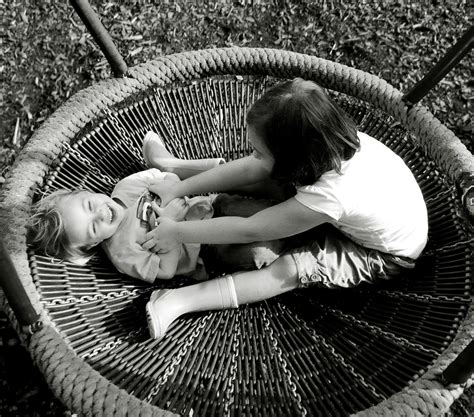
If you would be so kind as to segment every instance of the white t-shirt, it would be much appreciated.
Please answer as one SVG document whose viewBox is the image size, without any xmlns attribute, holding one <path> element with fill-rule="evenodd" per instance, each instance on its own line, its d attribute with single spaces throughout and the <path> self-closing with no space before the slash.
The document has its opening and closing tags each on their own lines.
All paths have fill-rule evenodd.
<svg viewBox="0 0 474 417">
<path fill-rule="evenodd" d="M 295 199 L 307 207 L 327 215 L 332 219 L 331 223 L 354 241 L 362 246 L 399 256 L 403 256 L 415 259 L 419 256 L 427 242 L 428 223 L 426 206 L 420 189 L 413 175 L 402 159 L 387 147 L 375 139 L 359 131 L 360 149 L 349 161 L 343 161 L 341 166 L 342 176 L 334 170 L 324 173 L 316 183 L 298 188 Z"/>
</svg>

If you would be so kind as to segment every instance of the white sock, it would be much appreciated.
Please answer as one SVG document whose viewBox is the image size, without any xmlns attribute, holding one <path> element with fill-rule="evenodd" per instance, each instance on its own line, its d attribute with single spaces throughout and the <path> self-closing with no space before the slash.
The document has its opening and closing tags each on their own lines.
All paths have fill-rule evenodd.
<svg viewBox="0 0 474 417">
<path fill-rule="evenodd" d="M 149 322 L 149 326 L 152 337 L 159 339 L 165 334 L 169 326 L 179 317 L 184 314 L 201 311 L 214 310 L 219 310 L 238 307 L 237 297 L 232 275 L 210 280 L 189 286 L 173 289 L 159 290 L 154 292 L 146 308 Z"/>
</svg>

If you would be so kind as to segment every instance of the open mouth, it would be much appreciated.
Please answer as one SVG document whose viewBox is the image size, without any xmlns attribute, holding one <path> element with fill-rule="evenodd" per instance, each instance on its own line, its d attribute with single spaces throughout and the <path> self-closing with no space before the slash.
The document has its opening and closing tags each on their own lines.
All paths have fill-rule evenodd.
<svg viewBox="0 0 474 417">
<path fill-rule="evenodd" d="M 109 206 L 107 205 L 108 210 L 109 214 L 109 224 L 112 224 L 115 219 L 116 215 L 114 210 Z"/>
</svg>

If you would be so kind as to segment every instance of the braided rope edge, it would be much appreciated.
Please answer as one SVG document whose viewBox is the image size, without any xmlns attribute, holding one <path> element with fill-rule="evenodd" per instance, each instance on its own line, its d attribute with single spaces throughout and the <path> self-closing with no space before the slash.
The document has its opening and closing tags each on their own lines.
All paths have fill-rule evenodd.
<svg viewBox="0 0 474 417">
<path fill-rule="evenodd" d="M 2 209 L 0 216 L 0 226 L 5 233 L 4 238 L 16 269 L 35 309 L 47 320 L 40 304 L 40 297 L 33 283 L 27 258 L 25 230 L 35 188 L 40 186 L 48 169 L 57 157 L 64 143 L 69 143 L 86 124 L 103 116 L 108 108 L 139 92 L 154 86 L 159 86 L 217 75 L 266 75 L 288 78 L 298 76 L 316 81 L 324 87 L 342 92 L 368 102 L 390 114 L 406 128 L 416 134 L 421 146 L 455 182 L 459 183 L 464 175 L 474 175 L 474 159 L 463 144 L 423 106 L 416 106 L 409 110 L 402 100 L 402 93 L 374 75 L 323 59 L 287 51 L 259 48 L 240 48 L 234 47 L 181 53 L 163 57 L 130 69 L 126 78 L 103 81 L 76 94 L 63 105 L 37 130 L 12 167 L 0 194 Z M 406 415 L 413 415 L 412 407 L 425 410 L 429 401 L 435 404 L 439 403 L 441 393 L 453 400 L 463 391 L 459 386 L 448 388 L 430 385 L 433 372 L 438 373 L 466 346 L 466 337 L 471 341 L 474 319 L 471 306 L 470 313 L 461 326 L 455 340 L 439 358 L 426 374 L 405 390 L 358 415 L 377 415 L 390 413 L 392 404 L 398 406 L 397 415 L 406 408 Z M 78 361 L 97 382 L 113 392 L 118 389 L 71 352 L 42 366 L 44 359 L 39 353 L 41 344 L 32 343 L 29 348 L 37 362 L 49 380 L 54 379 L 59 367 Z M 59 334 L 48 325 L 39 334 L 49 331 L 49 336 L 56 342 L 54 349 L 67 352 L 69 348 Z M 96 409 L 93 403 L 88 404 L 71 400 L 68 405 L 79 412 Z M 64 401 L 68 401 L 69 395 L 55 390 Z M 85 382 L 88 378 L 82 373 L 80 381 Z M 447 403 L 443 400 L 442 404 L 443 410 Z"/>
</svg>

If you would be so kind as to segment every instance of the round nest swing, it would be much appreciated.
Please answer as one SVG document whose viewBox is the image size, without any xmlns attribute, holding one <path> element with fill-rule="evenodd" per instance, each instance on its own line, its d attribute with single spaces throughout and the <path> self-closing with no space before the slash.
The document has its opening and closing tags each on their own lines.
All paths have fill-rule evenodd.
<svg viewBox="0 0 474 417">
<path fill-rule="evenodd" d="M 473 176 L 473 158 L 460 141 L 422 106 L 407 107 L 400 92 L 376 76 L 323 59 L 280 50 L 244 48 L 225 48 L 175 54 L 129 69 L 124 78 L 103 81 L 74 95 L 35 133 L 15 163 L 1 192 L 2 209 L 0 223 L 5 243 L 33 309 L 40 315 L 42 326 L 29 336 L 22 330 L 4 297 L 3 303 L 29 351 L 55 394 L 74 412 L 84 415 L 145 416 L 184 415 L 207 416 L 235 415 L 244 416 L 429 415 L 441 414 L 472 382 L 472 375 L 465 384 L 442 384 L 440 374 L 472 340 L 474 320 L 471 296 L 473 233 L 462 202 L 465 179 Z M 148 337 L 144 307 L 153 287 L 118 273 L 103 254 L 83 267 L 45 257 L 30 250 L 24 233 L 32 202 L 40 195 L 59 189 L 83 188 L 109 194 L 117 180 L 146 167 L 141 155 L 141 141 L 148 130 L 159 132 L 173 153 L 186 159 L 223 156 L 227 161 L 250 153 L 244 118 L 249 107 L 273 82 L 298 76 L 321 84 L 356 121 L 360 130 L 383 142 L 401 156 L 413 172 L 423 192 L 429 212 L 429 242 L 414 271 L 394 281 L 346 290 L 311 289 L 292 292 L 271 300 L 233 310 L 191 314 L 178 319 L 161 342 Z M 185 285 L 187 280 L 179 278 L 170 285 Z"/>
</svg>

